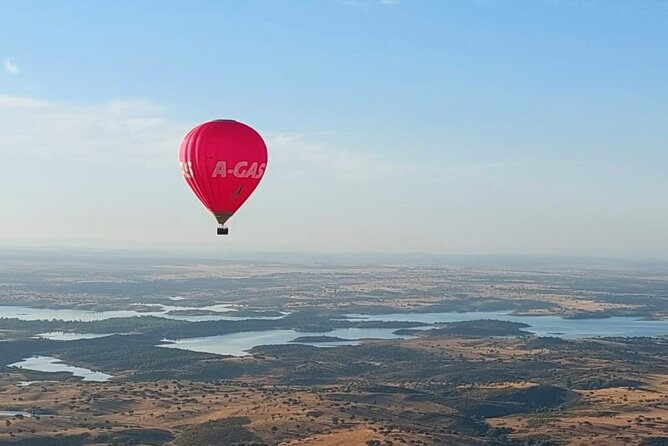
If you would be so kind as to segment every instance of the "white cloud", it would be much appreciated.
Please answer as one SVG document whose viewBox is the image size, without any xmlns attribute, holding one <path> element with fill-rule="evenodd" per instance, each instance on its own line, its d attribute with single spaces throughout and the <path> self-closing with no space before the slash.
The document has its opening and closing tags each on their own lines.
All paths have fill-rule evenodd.
<svg viewBox="0 0 668 446">
<path fill-rule="evenodd" d="M 305 135 L 283 133 L 267 137 L 267 144 L 270 150 L 270 159 L 271 163 L 281 169 L 284 175 L 291 177 L 332 176 L 337 177 L 350 181 L 363 181 L 377 178 L 381 176 L 401 174 L 403 167 L 399 164 L 386 159 L 373 152 L 332 147 L 327 144 L 312 141 Z"/>
<path fill-rule="evenodd" d="M 80 163 L 127 165 L 141 165 L 151 169 L 176 168 L 176 152 L 183 136 L 195 123 L 178 122 L 170 118 L 168 109 L 156 103 L 140 100 L 117 100 L 96 104 L 63 104 L 30 97 L 0 95 L 0 154 L 12 155 L 17 147 L 23 147 L 24 156 L 42 159 L 75 159 Z M 279 133 L 265 136 L 270 158 L 270 170 L 279 171 L 284 178 L 330 177 L 351 181 L 367 181 L 383 176 L 400 174 L 407 168 L 370 151 L 363 151 L 333 146 L 303 134 Z"/>
<path fill-rule="evenodd" d="M 269 150 L 269 167 L 260 187 L 230 223 L 233 236 L 223 240 L 214 236 L 215 222 L 187 187 L 178 170 L 177 151 L 184 134 L 196 123 L 176 120 L 165 107 L 150 101 L 119 100 L 90 104 L 63 103 L 31 97 L 0 95 L 0 157 L 3 161 L 3 174 L 0 178 L 0 244 L 38 237 L 91 246 L 186 246 L 193 249 L 199 243 L 222 254 L 234 247 L 240 250 L 457 252 L 560 253 L 564 254 L 602 252 L 637 253 L 665 252 L 668 241 L 668 209 L 652 190 L 665 190 L 665 177 L 628 176 L 626 168 L 610 173 L 610 181 L 596 177 L 596 170 L 562 166 L 497 159 L 464 158 L 468 150 L 447 146 L 423 150 L 419 147 L 391 147 L 392 139 L 383 139 L 383 151 L 365 150 L 336 143 L 336 136 L 316 134 L 264 133 Z M 611 185 L 628 190 L 622 198 Z M 625 177 L 630 187 L 620 187 L 618 179 Z"/>
<path fill-rule="evenodd" d="M 3 62 L 3 66 L 6 72 L 10 74 L 11 75 L 18 75 L 20 71 L 18 66 L 10 59 L 9 58 L 5 58 Z"/>
<path fill-rule="evenodd" d="M 17 109 L 26 108 L 28 109 L 45 108 L 49 107 L 51 104 L 47 101 L 32 98 L 15 96 L 5 95 L 0 95 L 0 112 L 4 109 Z"/>
<path fill-rule="evenodd" d="M 54 103 L 36 98 L 4 95 L 0 95 L 0 152 L 14 153 L 16 147 L 23 148 L 24 156 L 45 159 L 57 159 L 74 158 L 79 162 L 122 164 L 166 165 L 168 161 L 174 164 L 174 151 L 187 129 L 189 124 L 175 122 L 169 119 L 164 108 L 147 101 L 136 101 L 116 100 L 101 104 L 83 105 Z"/>
<path fill-rule="evenodd" d="M 12 192 L 2 197 L 3 212 L 0 243 L 38 236 L 61 240 L 106 240 L 115 246 L 116 242 L 134 240 L 143 245 L 154 243 L 209 243 L 213 220 L 189 190 L 178 170 L 177 153 L 182 138 L 196 123 L 173 120 L 168 109 L 150 101 L 118 100 L 93 104 L 68 104 L 31 97 L 0 95 L 0 156 L 3 160 L 3 174 L 0 178 L 0 190 Z M 265 179 L 254 196 L 234 220 L 235 238 L 225 242 L 239 247 L 290 246 L 294 249 L 304 248 L 310 239 L 302 231 L 312 231 L 314 235 L 334 224 L 333 212 L 365 218 L 368 213 L 377 221 L 384 221 L 377 208 L 385 209 L 386 177 L 401 176 L 404 167 L 374 152 L 356 150 L 322 142 L 323 135 L 278 133 L 273 135 L 263 132 L 269 149 L 269 165 Z M 278 234 L 268 229 L 278 227 L 302 229 Z"/>
</svg>

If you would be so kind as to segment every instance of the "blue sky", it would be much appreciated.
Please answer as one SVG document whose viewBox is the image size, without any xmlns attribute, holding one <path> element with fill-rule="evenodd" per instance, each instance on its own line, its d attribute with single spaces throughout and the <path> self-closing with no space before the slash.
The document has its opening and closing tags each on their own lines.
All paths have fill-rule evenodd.
<svg viewBox="0 0 668 446">
<path fill-rule="evenodd" d="M 452 254 L 516 254 L 668 257 L 668 3 L 656 0 L 424 0 L 192 1 L 42 2 L 18 1 L 0 2 L 0 147 L 7 173 L 0 180 L 3 215 L 1 244 L 40 244 L 45 242 L 86 246 L 187 246 L 205 249 L 352 252 L 426 252 Z M 250 123 L 266 137 L 271 163 L 259 191 L 229 223 L 233 236 L 225 240 L 213 237 L 213 222 L 183 184 L 173 159 L 182 135 L 198 122 L 223 117 Z"/>
</svg>

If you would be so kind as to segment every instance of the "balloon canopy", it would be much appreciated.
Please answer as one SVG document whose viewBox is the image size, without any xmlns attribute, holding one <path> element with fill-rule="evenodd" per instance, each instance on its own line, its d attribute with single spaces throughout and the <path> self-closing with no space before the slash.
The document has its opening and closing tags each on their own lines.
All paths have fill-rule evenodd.
<svg viewBox="0 0 668 446">
<path fill-rule="evenodd" d="M 219 224 L 218 234 L 227 234 L 227 229 L 223 225 L 243 204 L 257 187 L 263 176 L 267 165 L 267 148 L 261 136 L 252 128 L 242 123 L 231 120 L 213 120 L 199 125 L 191 130 L 185 137 L 180 147 L 179 158 L 180 166 L 186 181 L 195 194 L 208 210 L 212 212 Z"/>
</svg>

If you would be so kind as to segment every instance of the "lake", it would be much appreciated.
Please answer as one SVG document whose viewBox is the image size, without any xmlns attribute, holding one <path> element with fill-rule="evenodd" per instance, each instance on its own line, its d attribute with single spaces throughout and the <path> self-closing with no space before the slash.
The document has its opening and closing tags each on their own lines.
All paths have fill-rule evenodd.
<svg viewBox="0 0 668 446">
<path fill-rule="evenodd" d="M 31 417 L 31 414 L 27 412 L 21 411 L 8 411 L 0 410 L 0 417 L 17 417 L 15 416 Z"/>
<path fill-rule="evenodd" d="M 146 305 L 157 308 L 154 311 L 119 310 L 97 311 L 81 309 L 57 308 L 34 308 L 22 306 L 0 306 L 0 317 L 11 318 L 28 321 L 43 320 L 86 321 L 94 321 L 107 319 L 140 316 L 151 316 L 179 320 L 194 321 L 237 320 L 260 319 L 278 319 L 284 316 L 271 317 L 234 316 L 238 307 L 227 304 L 218 304 L 200 307 L 190 307 L 173 305 L 136 303 L 132 305 Z M 198 310 L 213 312 L 213 314 L 190 315 L 168 314 L 172 311 L 195 311 Z"/>
<path fill-rule="evenodd" d="M 440 313 L 397 313 L 376 315 L 350 314 L 345 316 L 353 319 L 373 321 L 407 321 L 429 323 L 464 321 L 480 319 L 494 319 L 523 322 L 533 326 L 528 330 L 540 336 L 558 335 L 565 338 L 577 338 L 599 336 L 659 336 L 668 334 L 668 320 L 650 321 L 627 317 L 616 317 L 601 319 L 563 319 L 557 316 L 516 316 L 503 312 L 442 312 Z M 148 304 L 159 309 L 155 311 L 118 310 L 98 311 L 78 309 L 59 309 L 33 308 L 21 306 L 0 306 L 0 317 L 13 318 L 30 321 L 38 320 L 93 321 L 119 317 L 152 316 L 178 320 L 195 321 L 266 319 L 278 319 L 282 317 L 269 317 L 233 316 L 238 307 L 227 304 L 218 304 L 201 307 L 187 307 L 174 305 Z M 100 336 L 92 334 L 74 334 L 53 332 L 37 335 L 48 339 L 65 340 L 85 339 Z M 167 314 L 171 311 L 191 311 L 202 310 L 216 313 L 203 315 L 189 315 Z M 371 332 L 364 332 L 361 337 L 377 337 Z M 329 331 L 328 336 L 338 336 Z M 384 335 L 381 339 L 391 339 Z"/>
<path fill-rule="evenodd" d="M 170 344 L 161 344 L 160 347 L 182 349 L 200 352 L 224 355 L 243 356 L 249 354 L 245 351 L 260 345 L 270 345 L 294 343 L 294 339 L 306 336 L 325 336 L 346 339 L 348 341 L 316 342 L 318 343 L 298 342 L 298 344 L 309 345 L 320 347 L 332 347 L 344 345 L 358 345 L 361 339 L 400 339 L 406 337 L 394 334 L 397 328 L 347 328 L 343 329 L 335 329 L 326 333 L 320 332 L 300 332 L 288 329 L 244 332 L 213 336 L 181 339 L 177 340 L 164 340 Z"/>
<path fill-rule="evenodd" d="M 557 316 L 517 316 L 502 312 L 441 312 L 437 313 L 398 313 L 371 315 L 365 314 L 349 314 L 345 316 L 354 320 L 377 321 L 399 321 L 420 322 L 429 324 L 487 319 L 521 322 L 531 325 L 526 330 L 540 336 L 557 336 L 569 339 L 614 336 L 646 336 L 650 337 L 668 335 L 668 320 L 649 321 L 630 317 L 616 317 L 600 319 L 564 319 Z M 273 330 L 235 333 L 217 336 L 171 340 L 160 347 L 183 349 L 225 355 L 241 356 L 254 346 L 272 344 L 286 344 L 301 336 L 326 336 L 343 338 L 349 341 L 310 343 L 303 343 L 319 347 L 330 347 L 359 344 L 361 339 L 394 339 L 406 337 L 393 334 L 397 329 L 373 328 L 348 328 L 322 333 L 297 332 L 293 330 Z M 18 306 L 0 306 L 0 316 L 5 317 L 32 320 L 51 319 L 93 321 L 117 317 L 152 316 L 191 321 L 262 319 L 276 319 L 280 317 L 242 317 L 232 316 L 238 307 L 227 304 L 218 304 L 202 307 L 190 307 L 153 304 L 159 310 L 146 312 L 133 310 L 96 311 L 76 309 L 47 309 Z M 48 339 L 61 340 L 87 339 L 102 336 L 97 334 L 52 332 L 37 335 Z M 176 311 L 204 310 L 216 313 L 204 315 L 174 315 L 167 312 Z M 431 327 L 416 327 L 422 329 Z"/>
<path fill-rule="evenodd" d="M 501 312 L 481 312 L 451 313 L 400 313 L 376 315 L 351 314 L 347 316 L 356 320 L 379 321 L 399 321 L 422 322 L 430 324 L 485 319 L 494 319 L 526 323 L 531 327 L 524 329 L 540 336 L 556 336 L 569 339 L 622 336 L 646 336 L 651 337 L 668 335 L 668 320 L 651 321 L 628 317 L 616 317 L 604 319 L 564 319 L 557 316 L 516 316 Z M 160 347 L 182 349 L 213 354 L 240 356 L 247 355 L 249 350 L 258 345 L 285 345 L 299 337 L 308 336 L 326 336 L 344 338 L 350 341 L 315 343 L 298 343 L 320 347 L 333 347 L 343 345 L 358 345 L 362 339 L 401 339 L 410 337 L 395 335 L 396 328 L 348 328 L 316 333 L 300 332 L 292 330 L 272 330 L 235 333 L 215 336 L 166 340 L 170 344 L 161 344 Z M 415 327 L 422 330 L 432 327 Z"/>
<path fill-rule="evenodd" d="M 18 362 L 10 364 L 6 367 L 12 367 L 43 372 L 66 372 L 71 373 L 77 377 L 81 377 L 83 381 L 105 382 L 114 376 L 97 371 L 93 371 L 88 369 L 67 364 L 56 358 L 48 356 L 38 356 L 30 357 Z"/>
<path fill-rule="evenodd" d="M 68 341 L 86 339 L 92 339 L 114 335 L 115 333 L 98 334 L 92 333 L 79 333 L 69 332 L 56 331 L 52 332 L 40 333 L 32 337 L 37 338 L 53 340 Z"/>
<path fill-rule="evenodd" d="M 558 316 L 517 316 L 502 312 L 467 312 L 465 313 L 417 313 L 403 314 L 397 313 L 381 315 L 368 315 L 352 314 L 348 316 L 358 320 L 379 321 L 408 321 L 428 323 L 466 321 L 484 319 L 493 319 L 525 323 L 532 327 L 524 329 L 540 336 L 556 336 L 567 339 L 573 339 L 594 337 L 639 336 L 655 337 L 668 335 L 668 320 L 645 320 L 633 317 L 620 317 L 585 319 L 565 319 Z"/>
</svg>

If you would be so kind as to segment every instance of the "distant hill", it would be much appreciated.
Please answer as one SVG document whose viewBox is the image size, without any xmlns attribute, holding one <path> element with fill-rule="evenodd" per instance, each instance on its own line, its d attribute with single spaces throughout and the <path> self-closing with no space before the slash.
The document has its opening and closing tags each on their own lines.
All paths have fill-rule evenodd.
<svg viewBox="0 0 668 446">
<path fill-rule="evenodd" d="M 530 325 L 523 323 L 494 320 L 472 320 L 474 321 L 451 322 L 440 328 L 433 329 L 426 332 L 430 336 L 471 336 L 475 337 L 482 336 L 513 336 L 530 335 L 533 333 L 521 329 L 530 327 Z"/>
<path fill-rule="evenodd" d="M 244 427 L 251 422 L 247 417 L 231 417 L 206 422 L 201 424 L 186 427 L 174 442 L 174 446 L 230 446 L 242 444 L 246 446 L 258 446 L 266 444 L 259 437 Z"/>
</svg>

